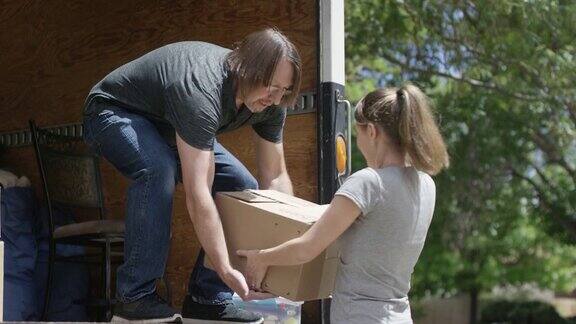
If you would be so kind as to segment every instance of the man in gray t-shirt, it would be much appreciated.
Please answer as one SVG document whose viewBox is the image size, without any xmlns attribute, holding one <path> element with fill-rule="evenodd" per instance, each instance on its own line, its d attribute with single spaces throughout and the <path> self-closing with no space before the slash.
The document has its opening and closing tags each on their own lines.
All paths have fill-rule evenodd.
<svg viewBox="0 0 576 324">
<path fill-rule="evenodd" d="M 192 319 L 249 323 L 262 321 L 260 317 L 236 308 L 230 303 L 233 291 L 245 298 L 258 298 L 258 293 L 250 290 L 242 274 L 230 266 L 221 224 L 212 196 L 213 192 L 259 188 L 280 190 L 292 194 L 292 185 L 285 166 L 282 142 L 282 131 L 286 116 L 286 107 L 293 105 L 300 87 L 300 58 L 294 45 L 277 30 L 268 29 L 248 35 L 234 51 L 204 42 L 184 42 L 166 45 L 116 69 L 94 86 L 87 97 L 84 115 L 85 139 L 90 146 L 110 162 L 125 176 L 132 180 L 127 196 L 125 258 L 117 273 L 117 298 L 119 303 L 114 310 L 114 319 L 173 321 L 182 317 L 156 296 L 155 280 L 163 276 L 168 253 L 173 194 L 176 181 L 183 180 L 187 207 L 202 249 L 191 277 L 182 315 Z M 216 135 L 250 124 L 256 134 L 255 143 L 259 168 L 257 181 L 238 160 L 217 142 Z M 204 254 L 209 257 L 215 271 L 203 267 Z"/>
<path fill-rule="evenodd" d="M 159 48 L 115 70 L 93 87 L 88 96 L 88 102 L 98 98 L 105 99 L 129 111 L 138 113 L 146 117 L 159 126 L 175 129 L 178 134 L 187 144 L 202 150 L 213 150 L 215 135 L 250 124 L 260 137 L 274 143 L 281 142 L 286 109 L 274 105 L 255 115 L 246 105 L 237 106 L 235 99 L 234 76 L 229 70 L 226 59 L 231 50 L 211 44 L 202 42 L 180 42 Z M 86 113 L 91 115 L 96 107 L 92 105 L 87 105 Z"/>
</svg>

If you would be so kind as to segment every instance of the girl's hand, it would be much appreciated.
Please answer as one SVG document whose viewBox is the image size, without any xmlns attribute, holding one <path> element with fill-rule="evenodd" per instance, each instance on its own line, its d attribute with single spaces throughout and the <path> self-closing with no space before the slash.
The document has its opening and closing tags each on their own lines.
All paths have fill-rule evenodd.
<svg viewBox="0 0 576 324">
<path fill-rule="evenodd" d="M 246 279 L 250 290 L 257 291 L 261 291 L 261 284 L 265 276 L 268 266 L 261 261 L 260 255 L 260 250 L 237 250 L 237 255 L 244 257 L 247 259 L 245 271 Z"/>
</svg>

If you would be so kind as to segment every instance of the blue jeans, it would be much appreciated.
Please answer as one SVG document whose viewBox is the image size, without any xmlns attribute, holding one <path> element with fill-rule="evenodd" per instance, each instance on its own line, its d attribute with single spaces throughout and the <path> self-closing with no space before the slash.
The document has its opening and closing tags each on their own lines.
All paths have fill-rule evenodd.
<svg viewBox="0 0 576 324">
<path fill-rule="evenodd" d="M 94 151 L 108 160 L 125 176 L 132 180 L 127 195 L 125 222 L 126 226 L 124 254 L 124 263 L 117 269 L 117 297 L 119 301 L 126 303 L 134 301 L 154 292 L 156 279 L 161 278 L 164 273 L 169 251 L 170 232 L 173 195 L 177 181 L 181 181 L 178 153 L 176 147 L 165 135 L 167 129 L 159 128 L 148 119 L 141 115 L 132 113 L 108 103 L 97 101 L 90 105 L 97 105 L 95 112 L 84 117 L 84 139 Z M 216 142 L 214 146 L 215 164 L 215 175 L 212 192 L 257 189 L 257 182 L 244 165 L 222 146 Z M 204 251 L 201 250 L 190 278 L 188 292 L 192 299 L 202 304 L 221 304 L 231 299 L 233 292 L 220 279 L 217 273 L 203 266 Z"/>
</svg>

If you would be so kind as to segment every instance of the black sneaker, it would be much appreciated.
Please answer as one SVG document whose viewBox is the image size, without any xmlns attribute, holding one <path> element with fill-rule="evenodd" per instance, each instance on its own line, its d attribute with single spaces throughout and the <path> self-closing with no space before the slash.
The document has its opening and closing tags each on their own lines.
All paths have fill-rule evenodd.
<svg viewBox="0 0 576 324">
<path fill-rule="evenodd" d="M 146 296 L 140 299 L 130 303 L 118 303 L 114 308 L 112 322 L 132 322 L 132 321 L 140 323 L 180 323 L 183 317 L 172 308 L 155 292 L 154 293 Z"/>
<path fill-rule="evenodd" d="M 221 305 L 207 305 L 198 303 L 191 300 L 190 296 L 186 296 L 183 304 L 182 311 L 183 323 L 224 324 L 236 323 L 253 324 L 259 324 L 263 322 L 263 317 L 259 315 L 242 309 L 233 304 L 232 301 Z"/>
</svg>

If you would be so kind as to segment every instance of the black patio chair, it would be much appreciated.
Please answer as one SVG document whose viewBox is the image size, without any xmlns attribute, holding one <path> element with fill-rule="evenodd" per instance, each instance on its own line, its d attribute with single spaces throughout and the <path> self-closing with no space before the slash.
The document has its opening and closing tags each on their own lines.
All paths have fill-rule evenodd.
<svg viewBox="0 0 576 324">
<path fill-rule="evenodd" d="M 99 307 L 99 319 L 107 321 L 111 316 L 111 268 L 114 257 L 115 262 L 121 262 L 123 255 L 124 234 L 125 226 L 123 220 L 106 219 L 104 205 L 98 156 L 90 153 L 81 136 L 58 134 L 52 131 L 37 127 L 33 120 L 29 120 L 30 128 L 43 186 L 44 196 L 48 211 L 49 241 L 48 279 L 46 286 L 46 296 L 41 320 L 46 320 L 50 303 L 50 292 L 53 281 L 55 262 L 68 262 L 96 264 L 102 267 L 101 297 L 85 302 L 90 306 Z M 55 208 L 63 208 L 87 210 L 91 210 L 97 215 L 97 219 L 65 225 L 55 228 L 54 220 Z M 80 255 L 64 256 L 56 255 L 56 244 L 76 245 L 86 247 L 86 253 Z"/>
</svg>

